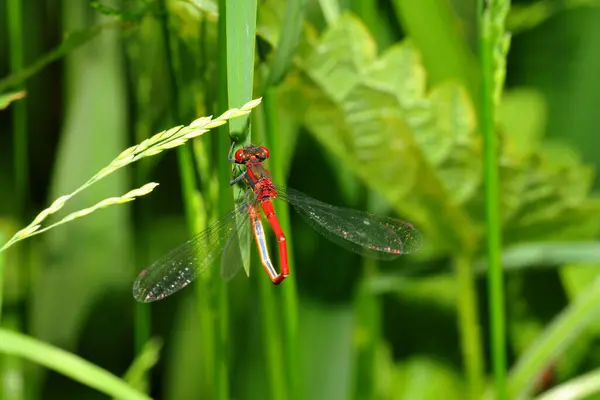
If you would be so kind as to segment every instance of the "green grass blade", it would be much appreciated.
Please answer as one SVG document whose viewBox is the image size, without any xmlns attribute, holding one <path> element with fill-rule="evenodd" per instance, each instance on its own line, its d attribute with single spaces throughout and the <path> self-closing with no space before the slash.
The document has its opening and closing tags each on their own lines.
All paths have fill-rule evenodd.
<svg viewBox="0 0 600 400">
<path fill-rule="evenodd" d="M 502 253 L 502 266 L 507 273 L 536 268 L 556 268 L 566 264 L 587 264 L 592 265 L 600 263 L 600 242 L 557 242 L 547 243 L 541 242 L 539 243 L 529 243 L 511 246 L 505 249 Z M 477 262 L 477 273 L 484 273 L 489 270 L 488 265 L 486 261 Z"/>
<path fill-rule="evenodd" d="M 421 51 L 424 63 L 432 84 L 440 83 L 449 79 L 461 82 L 468 90 L 473 99 L 477 98 L 478 91 L 476 78 L 476 61 L 468 47 L 467 40 L 458 28 L 460 22 L 454 12 L 452 2 L 448 0 L 426 0 L 417 2 L 409 0 L 394 0 L 393 3 L 399 20 L 407 33 Z"/>
<path fill-rule="evenodd" d="M 338 0 L 319 0 L 319 2 L 325 21 L 329 24 L 333 23 L 339 17 L 341 12 L 340 5 Z"/>
<path fill-rule="evenodd" d="M 368 26 L 376 40 L 379 49 L 384 49 L 392 45 L 396 40 L 393 29 L 390 23 L 390 19 L 386 18 L 386 12 L 385 8 L 382 8 L 378 0 L 355 0 L 351 2 L 351 10 L 359 16 L 364 23 Z"/>
<path fill-rule="evenodd" d="M 570 345 L 576 341 L 589 325 L 597 322 L 600 311 L 600 279 L 597 279 L 587 288 L 565 309 L 561 312 L 519 359 L 509 373 L 508 382 L 508 399 L 515 399 L 526 398 L 540 373 L 552 362 Z"/>
<path fill-rule="evenodd" d="M 16 212 L 19 218 L 24 218 L 28 200 L 29 199 L 28 154 L 27 111 L 25 101 L 21 101 L 14 104 L 12 109 L 13 113 L 13 128 L 14 146 L 13 150 L 14 158 L 15 188 L 14 197 Z M 12 74 L 22 70 L 24 63 L 24 49 L 22 9 L 22 2 L 19 0 L 8 0 L 7 3 L 9 48 L 10 50 L 10 67 Z"/>
<path fill-rule="evenodd" d="M 229 344 L 228 327 L 229 308 L 227 298 L 227 289 L 224 283 L 216 273 L 211 281 L 215 289 L 214 326 L 214 346 L 212 398 L 216 400 L 229 400 L 229 384 L 228 380 L 229 364 L 228 354 L 226 350 Z M 228 60 L 228 49 L 227 22 L 228 12 L 225 11 L 227 7 L 227 0 L 220 0 L 219 4 L 218 49 L 220 67 L 219 71 L 217 104 L 221 107 L 225 107 L 229 104 L 228 93 L 228 80 L 229 70 L 224 70 Z M 217 149 L 220 156 L 217 160 L 219 187 L 218 185 L 218 217 L 226 214 L 232 203 L 231 191 L 226 186 L 231 171 L 231 167 L 225 158 L 225 154 L 228 150 L 227 129 L 223 127 L 219 129 L 220 140 L 217 141 Z M 246 243 L 242 239 L 241 243 Z"/>
<path fill-rule="evenodd" d="M 456 272 L 457 285 L 459 294 L 458 300 L 459 327 L 461 338 L 461 348 L 468 386 L 469 398 L 474 399 L 478 397 L 482 393 L 484 386 L 484 363 L 477 309 L 477 294 L 475 286 L 475 279 L 474 270 L 470 257 L 457 255 L 454 259 L 454 268 Z"/>
<path fill-rule="evenodd" d="M 51 369 L 79 382 L 113 397 L 125 400 L 146 400 L 150 398 L 133 388 L 120 378 L 73 354 L 34 339 L 22 334 L 0 329 L 0 352 L 6 354 L 22 357 Z"/>
<path fill-rule="evenodd" d="M 278 84 L 284 77 L 290 67 L 291 67 L 294 53 L 298 45 L 304 20 L 304 14 L 306 6 L 306 0 L 291 0 L 287 2 L 287 6 L 283 24 L 280 35 L 279 41 L 276 48 L 267 84 L 270 86 Z"/>
<path fill-rule="evenodd" d="M 160 351 L 162 346 L 162 342 L 154 337 L 146 343 L 137 354 L 135 359 L 126 372 L 123 379 L 133 387 L 139 390 L 146 390 L 146 378 L 147 374 L 156 364 L 159 360 Z"/>
<path fill-rule="evenodd" d="M 14 72 L 14 73 L 0 80 L 0 92 L 13 88 L 21 84 L 38 73 L 51 63 L 64 56 L 70 53 L 77 48 L 87 43 L 101 33 L 104 28 L 115 26 L 117 24 L 103 24 L 80 30 L 69 34 L 63 42 L 57 47 L 29 66 Z M 15 3 L 21 3 L 19 0 Z"/>
<path fill-rule="evenodd" d="M 14 187 L 11 200 L 14 208 L 14 214 L 20 222 L 26 221 L 30 201 L 29 172 L 29 138 L 27 112 L 27 100 L 16 102 L 12 108 L 13 166 Z M 19 0 L 10 0 L 6 1 L 7 11 L 8 39 L 10 73 L 15 74 L 23 69 L 26 45 L 25 36 L 25 26 L 26 22 L 23 18 L 23 3 Z M 30 262 L 31 246 L 23 246 L 17 250 L 19 265 L 16 271 L 18 275 L 17 284 L 25 288 L 29 286 L 32 271 Z M 3 371 L 3 376 L 9 373 L 14 375 L 16 381 L 30 381 L 30 377 L 25 373 L 23 363 L 19 360 L 9 360 L 6 366 L 7 370 Z M 7 315 L 12 323 L 12 328 L 16 331 L 21 331 L 23 327 L 23 321 L 27 318 L 24 312 L 16 310 Z M 7 384 L 5 395 L 13 399 L 19 399 L 25 397 L 24 383 L 10 388 Z M 16 304 L 21 303 L 25 299 L 17 299 Z M 21 87 L 15 87 L 20 90 L 25 88 Z M 23 289 L 25 294 L 28 289 Z"/>
<path fill-rule="evenodd" d="M 240 2 L 233 0 L 220 0 L 219 5 L 219 54 L 221 65 L 226 65 L 225 74 L 221 73 L 219 80 L 219 104 L 243 104 L 252 97 L 254 74 L 254 65 L 257 4 L 255 0 Z M 229 355 L 227 351 L 229 340 L 229 326 L 228 321 L 229 313 L 227 301 L 227 288 L 224 282 L 217 280 L 216 284 L 219 319 L 215 325 L 217 346 L 216 351 L 214 398 L 218 400 L 227 400 L 229 396 Z M 231 172 L 231 166 L 225 156 L 229 147 L 224 137 L 218 142 L 219 192 L 219 214 L 223 215 L 231 208 L 232 200 L 240 194 L 237 189 L 233 191 L 233 198 L 231 191 L 226 184 L 229 180 Z M 250 118 L 241 118 L 233 125 L 229 124 L 229 137 L 240 144 L 247 144 L 251 136 L 249 124 Z M 241 237 L 243 260 L 248 260 L 249 241 Z M 245 262 L 246 273 L 249 273 L 249 262 Z"/>
<path fill-rule="evenodd" d="M 480 127 L 484 141 L 485 208 L 486 206 L 488 279 L 489 303 L 492 361 L 496 395 L 499 400 L 506 399 L 506 331 L 504 291 L 504 283 L 501 254 L 502 248 L 501 238 L 502 226 L 500 212 L 500 200 L 498 154 L 498 138 L 495 128 L 496 119 L 495 112 L 503 85 L 506 55 L 503 51 L 505 38 L 503 28 L 504 22 L 509 6 L 509 1 L 496 0 L 485 6 L 483 1 L 479 2 L 479 17 L 480 63 L 482 82 L 481 86 Z"/>
<path fill-rule="evenodd" d="M 252 0 L 240 2 L 235 0 L 225 0 L 226 51 L 227 63 L 227 87 L 228 105 L 239 105 L 244 104 L 252 98 L 254 75 L 254 64 L 257 6 L 256 0 Z M 243 140 L 246 136 L 246 129 L 249 123 L 249 117 L 245 116 L 237 119 L 234 123 L 229 125 L 231 137 L 236 140 Z"/>
</svg>

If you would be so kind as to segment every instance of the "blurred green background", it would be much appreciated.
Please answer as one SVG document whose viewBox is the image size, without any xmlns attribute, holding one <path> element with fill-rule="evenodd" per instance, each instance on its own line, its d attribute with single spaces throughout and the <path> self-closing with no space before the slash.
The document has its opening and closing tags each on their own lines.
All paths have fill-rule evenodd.
<svg viewBox="0 0 600 400">
<path fill-rule="evenodd" d="M 141 392 L 158 399 L 414 399 L 498 398 L 502 384 L 492 379 L 493 352 L 489 310 L 494 309 L 506 319 L 507 398 L 582 399 L 600 398 L 600 266 L 598 177 L 595 171 L 600 163 L 600 3 L 588 0 L 491 1 L 492 42 L 498 46 L 505 29 L 512 35 L 509 48 L 495 52 L 494 84 L 502 90 L 495 113 L 498 148 L 505 304 L 489 304 L 486 276 L 486 244 L 483 139 L 477 121 L 482 109 L 478 55 L 482 23 L 476 0 L 345 0 L 265 1 L 156 0 L 114 1 L 0 0 L 0 243 L 4 243 L 60 196 L 73 192 L 122 151 L 163 130 L 264 97 L 251 114 L 252 134 L 242 133 L 245 119 L 233 120 L 230 128 L 214 129 L 186 145 L 125 167 L 70 200 L 57 218 L 152 181 L 161 184 L 150 194 L 130 203 L 101 210 L 1 251 L 0 399 L 56 399 L 145 398 Z M 254 258 L 249 278 L 242 272 L 226 285 L 211 273 L 171 297 L 153 304 L 135 304 L 130 288 L 138 272 L 224 212 L 232 197 L 225 157 L 230 135 L 271 147 L 268 164 L 276 183 L 293 187 L 325 202 L 399 217 L 415 224 L 425 237 L 421 252 L 389 262 L 368 261 L 327 241 L 284 205 L 278 205 L 293 257 L 292 277 L 274 288 Z M 80 368 L 45 344 L 68 351 L 104 370 Z M 120 382 L 107 380 L 104 371 L 123 378 L 135 390 L 117 395 Z M 8 98 L 25 89 L 23 99 Z"/>
</svg>

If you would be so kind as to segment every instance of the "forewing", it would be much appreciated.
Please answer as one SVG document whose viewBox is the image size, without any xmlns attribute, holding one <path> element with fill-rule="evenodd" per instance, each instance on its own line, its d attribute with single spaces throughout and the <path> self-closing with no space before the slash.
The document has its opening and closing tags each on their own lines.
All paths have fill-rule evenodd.
<svg viewBox="0 0 600 400">
<path fill-rule="evenodd" d="M 136 300 L 142 302 L 150 302 L 162 299 L 180 290 L 196 279 L 198 275 L 204 272 L 222 252 L 231 234 L 236 231 L 238 224 L 243 224 L 244 219 L 240 218 L 244 212 L 244 206 L 240 206 L 218 221 L 183 244 L 173 250 L 147 268 L 141 271 L 133 285 L 133 295 Z"/>
<path fill-rule="evenodd" d="M 422 240 L 420 233 L 412 224 L 401 220 L 352 209 L 335 206 L 322 202 L 290 188 L 277 187 L 278 197 L 288 201 L 301 216 L 318 232 L 335 243 L 353 252 L 376 259 L 393 259 L 402 254 L 414 253 L 420 249 Z"/>
</svg>

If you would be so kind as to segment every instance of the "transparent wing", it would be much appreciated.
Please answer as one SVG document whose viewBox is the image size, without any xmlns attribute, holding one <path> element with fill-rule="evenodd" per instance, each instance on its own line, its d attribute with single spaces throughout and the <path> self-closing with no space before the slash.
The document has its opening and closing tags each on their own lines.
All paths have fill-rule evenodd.
<svg viewBox="0 0 600 400">
<path fill-rule="evenodd" d="M 421 248 L 422 238 L 420 232 L 410 223 L 397 219 L 378 215 L 358 210 L 334 206 L 315 199 L 293 189 L 276 186 L 278 197 L 285 200 L 316 230 L 331 241 L 353 252 L 376 259 L 393 259 L 402 254 L 414 253 Z"/>
<path fill-rule="evenodd" d="M 244 202 L 218 221 L 183 244 L 173 250 L 147 268 L 141 271 L 133 285 L 133 295 L 136 300 L 142 302 L 150 302 L 162 299 L 180 290 L 196 279 L 198 275 L 205 271 L 222 252 L 232 234 L 238 230 L 243 224 L 248 224 L 247 203 Z"/>
<path fill-rule="evenodd" d="M 247 222 L 237 224 L 237 228 L 230 236 L 223 250 L 223 256 L 221 260 L 221 276 L 223 280 L 228 281 L 235 277 L 244 264 L 244 257 L 249 260 L 250 238 L 250 229 L 249 231 L 250 221 L 247 213 L 242 217 Z M 249 254 L 243 254 L 243 252 L 247 252 Z"/>
</svg>

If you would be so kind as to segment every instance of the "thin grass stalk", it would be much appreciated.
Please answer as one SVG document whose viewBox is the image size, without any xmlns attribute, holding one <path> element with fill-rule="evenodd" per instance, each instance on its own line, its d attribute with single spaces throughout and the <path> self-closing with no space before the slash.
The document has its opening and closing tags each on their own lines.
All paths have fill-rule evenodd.
<svg viewBox="0 0 600 400">
<path fill-rule="evenodd" d="M 288 251 L 288 257 L 290 269 L 290 276 L 282 283 L 281 288 L 283 299 L 283 324 L 285 341 L 284 346 L 286 357 L 286 367 L 290 399 L 303 399 L 302 388 L 300 384 L 299 355 L 298 297 L 295 274 L 293 239 L 291 233 L 291 227 L 289 213 L 289 206 L 284 202 L 276 202 L 275 207 L 280 224 L 286 235 L 286 240 Z M 269 88 L 265 93 L 263 100 L 266 119 L 266 136 L 272 152 L 275 156 L 271 159 L 270 168 L 272 173 L 275 178 L 285 179 L 285 172 L 283 166 L 283 160 L 276 154 L 282 154 L 282 140 L 277 127 L 277 112 L 273 90 Z"/>
<path fill-rule="evenodd" d="M 139 266 L 149 264 L 148 250 L 150 247 L 150 236 L 146 228 L 146 224 L 149 219 L 149 208 L 147 202 L 137 202 L 133 206 L 133 226 L 135 234 L 133 238 L 134 254 L 134 260 L 133 267 L 136 275 L 139 270 Z M 151 321 L 150 307 L 142 303 L 134 302 L 134 353 L 139 357 L 150 339 Z M 132 60 L 126 64 L 130 92 L 135 92 L 132 101 L 135 103 L 136 109 L 143 109 L 148 103 L 140 88 L 140 82 L 142 78 L 133 72 L 135 68 Z M 135 131 L 135 142 L 139 143 L 150 136 L 146 127 L 150 125 L 137 119 L 144 113 L 135 113 L 134 117 L 137 121 L 133 124 Z M 133 171 L 133 178 L 134 188 L 144 184 L 146 178 L 144 173 L 146 170 L 141 162 L 135 165 Z M 145 371 L 140 378 L 140 390 L 148 391 L 148 384 L 147 374 Z"/>
<path fill-rule="evenodd" d="M 215 274 L 212 281 L 216 292 L 214 324 L 214 339 L 213 394 L 212 398 L 216 400 L 229 400 L 229 395 L 227 346 L 229 341 L 228 332 L 228 321 L 229 313 L 225 283 Z M 217 102 L 219 109 L 226 109 L 229 104 L 228 85 L 228 53 L 227 49 L 228 39 L 227 20 L 228 16 L 226 0 L 219 0 L 218 41 L 218 48 L 219 68 L 217 82 L 218 86 L 217 91 L 218 95 Z M 221 126 L 218 130 L 217 149 L 218 159 L 217 163 L 219 184 L 218 188 L 218 217 L 226 214 L 228 210 L 228 204 L 231 204 L 231 193 L 226 184 L 230 177 L 231 166 L 225 156 L 229 146 L 228 129 Z"/>
<path fill-rule="evenodd" d="M 494 99 L 495 91 L 494 79 L 495 71 L 493 59 L 494 55 L 494 45 L 490 27 L 492 17 L 490 11 L 491 5 L 487 8 L 482 0 L 478 2 L 479 56 L 481 75 L 481 89 L 480 126 L 484 141 L 485 206 L 487 229 L 487 251 L 488 285 L 492 362 L 496 398 L 500 400 L 506 399 L 507 394 L 506 383 L 506 327 L 504 305 L 504 281 L 501 256 L 502 245 L 501 240 L 501 221 L 499 199 L 498 142 L 495 130 L 495 103 Z"/>
<path fill-rule="evenodd" d="M 135 215 L 134 222 L 137 226 L 136 233 L 134 240 L 134 252 L 135 260 L 134 265 L 137 270 L 140 265 L 147 265 L 149 261 L 148 250 L 150 247 L 150 240 L 149 235 L 146 229 L 146 221 L 148 220 L 149 212 L 147 202 L 140 202 L 134 205 L 134 209 Z M 134 317 L 134 351 L 138 357 L 144 349 L 150 339 L 151 321 L 150 307 L 143 303 L 135 302 Z M 142 165 L 137 165 L 134 171 L 136 184 L 144 181 L 143 170 Z M 141 383 L 139 388 L 145 392 L 149 390 L 147 375 L 145 372 L 140 379 Z"/>
<path fill-rule="evenodd" d="M 457 283 L 459 295 L 458 302 L 459 327 L 461 338 L 461 342 L 462 356 L 467 379 L 468 391 L 468 395 L 470 399 L 478 398 L 482 393 L 485 383 L 484 364 L 480 331 L 477 310 L 477 294 L 475 286 L 475 277 L 473 265 L 471 257 L 463 255 L 455 255 L 454 260 L 454 268 L 457 278 Z"/>
<path fill-rule="evenodd" d="M 13 115 L 13 130 L 14 144 L 13 151 L 14 157 L 15 199 L 15 209 L 19 219 L 24 219 L 26 210 L 26 206 L 29 198 L 28 175 L 28 143 L 27 126 L 26 99 L 14 103 L 12 107 Z M 15 73 L 23 69 L 24 59 L 23 55 L 24 47 L 22 25 L 22 1 L 18 0 L 7 0 L 7 16 L 10 57 L 9 55 L 11 73 Z"/>
<path fill-rule="evenodd" d="M 203 382 L 203 387 L 212 388 L 215 377 L 214 371 L 215 359 L 215 335 L 214 322 L 216 310 L 211 303 L 213 288 L 212 279 L 200 279 L 196 286 L 196 294 L 198 307 L 200 326 L 199 338 L 202 351 L 202 367 L 201 371 Z M 210 149 L 214 148 L 213 144 L 219 138 L 211 135 L 194 142 L 194 154 L 195 162 L 200 178 L 200 188 L 206 213 L 204 224 L 199 226 L 202 230 L 215 221 L 215 217 L 219 214 L 218 206 L 219 196 L 218 187 L 220 186 L 213 167 L 217 162 Z M 213 81 L 208 78 L 207 70 L 209 63 L 207 35 L 207 20 L 203 18 L 198 28 L 200 39 L 198 43 L 200 50 L 200 56 L 198 68 L 198 73 L 201 78 L 199 90 L 205 93 L 213 93 L 210 87 Z M 214 99 L 207 95 L 204 99 L 204 109 L 207 110 L 206 114 L 216 115 L 223 110 L 214 110 L 207 112 L 216 105 Z M 216 133 L 223 133 L 221 130 Z"/>
<path fill-rule="evenodd" d="M 202 388 L 210 388 L 214 379 L 213 366 L 215 362 L 215 333 L 214 326 L 215 310 L 211 301 L 213 288 L 211 279 L 198 279 L 196 286 L 196 295 L 198 315 L 200 323 L 199 340 L 201 341 L 200 346 L 202 350 L 202 364 L 199 370 L 202 377 Z M 194 142 L 194 159 L 196 167 L 200 176 L 200 186 L 202 203 L 202 207 L 205 211 L 205 218 L 202 219 L 198 218 L 196 222 L 196 231 L 202 231 L 207 228 L 209 224 L 215 222 L 216 211 L 214 211 L 218 204 L 218 193 L 210 189 L 210 181 L 214 175 L 211 172 L 210 167 L 215 161 L 211 155 L 211 153 L 205 150 L 210 147 L 211 141 L 211 137 L 207 137 L 202 140 Z"/>
<path fill-rule="evenodd" d="M 26 221 L 27 206 L 29 201 L 28 168 L 28 140 L 26 98 L 13 104 L 12 110 L 13 124 L 14 183 L 15 187 L 13 202 L 14 210 L 19 221 Z M 23 8 L 23 2 L 19 0 L 7 0 L 7 12 L 8 38 L 10 73 L 16 73 L 24 68 L 24 60 Z M 23 287 L 27 287 L 28 274 L 30 266 L 29 259 L 29 251 L 32 247 L 28 244 L 15 251 L 16 258 L 20 264 L 18 271 L 18 279 L 14 282 Z M 5 356 L 6 371 L 2 371 L 2 375 L 12 376 L 16 381 L 24 382 L 30 380 L 25 375 L 23 360 L 10 356 Z M 7 314 L 12 330 L 21 331 L 23 327 L 23 321 L 27 315 L 22 315 L 15 310 Z M 23 385 L 17 385 L 9 392 L 5 386 L 0 397 L 6 397 L 12 399 L 20 399 L 25 397 Z M 4 273 L 0 273 L 0 280 L 3 280 Z M 19 299 L 22 303 L 25 299 Z"/>
<path fill-rule="evenodd" d="M 214 273 L 212 281 L 215 292 L 214 321 L 214 357 L 213 394 L 212 398 L 218 400 L 229 400 L 229 355 L 228 351 L 230 343 L 229 338 L 229 310 L 226 284 L 218 273 Z M 219 135 L 222 139 L 218 140 L 217 151 L 222 157 L 218 158 L 219 186 L 219 193 L 218 212 L 219 217 L 224 216 L 232 207 L 232 202 L 231 191 L 227 185 L 231 171 L 231 166 L 225 156 L 229 148 L 228 144 L 225 139 L 227 137 L 226 128 L 219 128 Z"/>
</svg>

